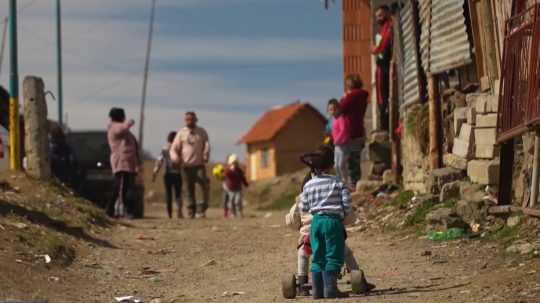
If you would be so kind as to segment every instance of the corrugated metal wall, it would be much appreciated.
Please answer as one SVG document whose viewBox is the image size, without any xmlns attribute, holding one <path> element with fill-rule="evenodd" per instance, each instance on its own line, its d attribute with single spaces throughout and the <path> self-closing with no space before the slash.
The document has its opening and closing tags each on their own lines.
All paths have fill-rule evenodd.
<svg viewBox="0 0 540 303">
<path fill-rule="evenodd" d="M 413 1 L 407 0 L 400 12 L 400 22 L 402 53 L 402 70 L 404 75 L 402 80 L 400 93 L 401 93 L 404 104 L 407 105 L 413 104 L 420 101 L 421 95 L 420 91 L 422 86 L 419 80 L 419 65 L 417 44 L 416 19 L 413 9 Z"/>
<path fill-rule="evenodd" d="M 419 0 L 419 17 L 421 25 L 421 39 L 420 46 L 421 52 L 422 66 L 427 73 L 437 74 L 472 63 L 471 45 L 470 43 L 465 20 L 464 0 Z"/>
<path fill-rule="evenodd" d="M 472 63 L 471 48 L 465 21 L 464 8 L 464 0 L 434 0 L 432 4 L 431 45 L 431 73 L 435 74 Z"/>
</svg>

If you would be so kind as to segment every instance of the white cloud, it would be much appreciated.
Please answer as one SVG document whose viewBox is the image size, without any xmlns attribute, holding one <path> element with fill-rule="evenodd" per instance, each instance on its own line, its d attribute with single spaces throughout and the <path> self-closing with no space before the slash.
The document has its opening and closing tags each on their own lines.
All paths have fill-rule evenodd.
<svg viewBox="0 0 540 303">
<path fill-rule="evenodd" d="M 126 108 L 129 115 L 138 119 L 144 55 L 148 20 L 116 19 L 106 17 L 112 12 L 122 12 L 128 2 L 131 9 L 148 10 L 150 0 L 63 0 L 64 26 L 63 36 L 64 54 L 64 100 L 70 126 L 75 129 L 97 129 L 106 127 L 108 108 L 118 104 Z M 289 89 L 275 90 L 253 90 L 243 87 L 231 86 L 223 75 L 151 70 L 148 97 L 148 108 L 145 127 L 145 147 L 156 153 L 168 131 L 180 126 L 183 113 L 196 107 L 203 125 L 208 129 L 215 147 L 215 157 L 219 160 L 232 151 L 238 152 L 240 147 L 233 144 L 247 130 L 262 111 L 276 104 L 286 103 L 299 98 L 322 104 L 327 96 L 318 95 L 321 87 L 340 89 L 338 84 L 311 82 L 297 84 L 298 90 Z M 288 63 L 309 60 L 318 60 L 340 57 L 340 48 L 333 41 L 317 40 L 306 38 L 281 38 L 263 37 L 255 39 L 241 38 L 174 36 L 161 34 L 158 26 L 154 43 L 153 62 L 183 62 Z M 47 89 L 56 92 L 56 66 L 54 8 L 54 1 L 36 0 L 33 5 L 21 12 L 19 23 L 20 78 L 31 74 L 43 77 Z M 160 5 L 192 6 L 223 5 L 223 0 L 159 0 Z M 8 84 L 7 63 L 0 78 L 0 83 Z M 56 103 L 50 101 L 50 116 L 56 119 Z M 254 2 L 260 0 L 226 0 L 231 4 Z M 7 0 L 0 7 L 7 13 Z M 19 6 L 23 7 L 31 1 L 21 1 Z M 247 108 L 251 110 L 235 110 Z"/>
</svg>

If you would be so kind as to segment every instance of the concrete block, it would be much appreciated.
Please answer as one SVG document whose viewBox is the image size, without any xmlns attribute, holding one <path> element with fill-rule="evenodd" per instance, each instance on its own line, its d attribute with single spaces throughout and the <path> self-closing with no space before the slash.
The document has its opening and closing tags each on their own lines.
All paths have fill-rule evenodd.
<svg viewBox="0 0 540 303">
<path fill-rule="evenodd" d="M 477 114 L 481 114 L 488 113 L 487 106 L 487 99 L 485 95 L 483 94 L 479 94 L 475 95 L 477 96 L 475 100 L 475 109 L 477 113 Z"/>
<path fill-rule="evenodd" d="M 466 107 L 462 107 L 460 108 L 456 108 L 453 113 L 454 119 L 454 132 L 456 137 L 460 135 L 459 134 L 461 127 L 463 123 L 466 123 L 467 119 L 467 112 L 468 108 Z"/>
<path fill-rule="evenodd" d="M 384 143 L 390 142 L 389 141 L 389 133 L 385 131 L 374 131 L 371 135 L 371 142 Z"/>
<path fill-rule="evenodd" d="M 472 106 L 467 108 L 466 116 L 467 120 L 467 123 L 471 125 L 475 125 L 476 123 L 476 110 L 474 106 Z"/>
<path fill-rule="evenodd" d="M 459 132 L 460 133 L 459 138 L 460 139 L 464 141 L 470 142 L 473 140 L 474 140 L 473 126 L 467 123 L 463 123 Z"/>
<path fill-rule="evenodd" d="M 454 141 L 453 145 L 452 154 L 461 157 L 465 159 L 471 159 L 473 154 L 473 145 L 468 141 L 463 140 L 459 138 L 455 138 Z"/>
<path fill-rule="evenodd" d="M 392 150 L 391 143 L 387 142 L 385 143 L 373 142 L 368 144 L 369 158 L 369 159 L 375 163 L 379 163 L 381 162 L 386 163 L 388 167 L 391 167 L 392 155 Z M 382 175 L 382 172 L 379 174 Z"/>
<path fill-rule="evenodd" d="M 476 158 L 485 159 L 492 159 L 498 156 L 499 150 L 498 146 L 496 145 L 484 145 L 476 144 L 475 149 L 475 156 Z"/>
<path fill-rule="evenodd" d="M 476 117 L 476 127 L 481 127 L 496 128 L 497 124 L 498 114 L 496 113 L 491 113 L 489 114 L 478 114 Z"/>
<path fill-rule="evenodd" d="M 467 173 L 469 177 L 472 182 L 482 184 L 497 185 L 499 180 L 499 160 L 473 160 L 468 162 Z"/>
<path fill-rule="evenodd" d="M 486 111 L 490 113 L 497 113 L 498 111 L 499 96 L 491 94 L 486 97 Z"/>
<path fill-rule="evenodd" d="M 467 159 L 463 157 L 461 157 L 452 153 L 448 153 L 443 156 L 443 162 L 445 166 L 454 168 L 462 170 L 466 170 L 467 168 Z"/>
<path fill-rule="evenodd" d="M 461 180 L 464 176 L 464 171 L 448 167 L 443 168 L 431 170 L 428 177 L 426 179 L 426 185 L 428 189 L 428 193 L 438 195 L 440 192 L 444 184 L 459 180 Z"/>
<path fill-rule="evenodd" d="M 475 144 L 480 145 L 486 146 L 489 145 L 495 145 L 496 143 L 496 128 L 476 128 L 474 131 Z"/>
</svg>

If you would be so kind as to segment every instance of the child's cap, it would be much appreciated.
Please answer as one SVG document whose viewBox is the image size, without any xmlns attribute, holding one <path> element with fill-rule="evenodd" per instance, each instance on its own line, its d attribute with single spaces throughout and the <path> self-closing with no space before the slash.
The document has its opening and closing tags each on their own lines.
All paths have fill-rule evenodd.
<svg viewBox="0 0 540 303">
<path fill-rule="evenodd" d="M 229 165 L 231 165 L 237 162 L 238 162 L 238 156 L 235 154 L 231 154 L 228 159 L 228 161 L 227 161 Z"/>
<path fill-rule="evenodd" d="M 304 164 L 313 169 L 320 170 L 331 168 L 334 165 L 332 149 L 326 146 L 321 146 L 317 151 L 310 153 L 305 154 L 300 157 L 300 159 Z"/>
</svg>

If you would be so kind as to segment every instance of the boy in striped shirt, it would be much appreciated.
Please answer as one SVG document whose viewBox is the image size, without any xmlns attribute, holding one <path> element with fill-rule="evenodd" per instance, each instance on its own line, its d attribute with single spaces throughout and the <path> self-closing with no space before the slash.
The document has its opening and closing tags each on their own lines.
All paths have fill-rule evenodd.
<svg viewBox="0 0 540 303">
<path fill-rule="evenodd" d="M 311 168 L 312 178 L 305 184 L 300 198 L 301 212 L 313 214 L 313 219 L 310 230 L 310 240 L 313 257 L 311 270 L 312 274 L 313 299 L 328 298 L 336 298 L 343 295 L 337 288 L 337 281 L 339 273 L 344 263 L 345 231 L 343 220 L 352 210 L 350 193 L 348 188 L 338 177 L 326 174 L 333 166 L 333 157 L 331 149 L 324 148 L 314 153 L 302 156 L 302 161 Z"/>
</svg>

